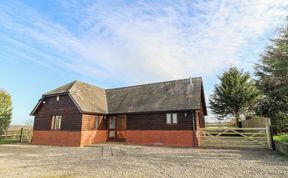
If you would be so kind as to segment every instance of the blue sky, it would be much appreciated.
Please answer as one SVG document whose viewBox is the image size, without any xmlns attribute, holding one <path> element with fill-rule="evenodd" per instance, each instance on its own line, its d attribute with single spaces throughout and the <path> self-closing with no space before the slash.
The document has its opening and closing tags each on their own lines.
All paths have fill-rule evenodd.
<svg viewBox="0 0 288 178">
<path fill-rule="evenodd" d="M 288 0 L 225 1 L 221 0 L 205 1 L 171 1 L 167 0 L 151 1 L 110 1 L 70 0 L 61 1 L 51 0 L 41 1 L 31 0 L 13 1 L 7 0 L 0 3 L 0 88 L 4 88 L 12 95 L 14 108 L 12 124 L 22 124 L 29 118 L 29 114 L 43 93 L 56 87 L 77 79 L 89 83 L 107 88 L 191 77 L 203 76 L 207 100 L 212 91 L 218 75 L 231 66 L 236 66 L 247 71 L 253 72 L 253 63 L 258 62 L 260 58 L 259 56 L 264 50 L 266 45 L 270 43 L 269 39 L 276 36 L 279 28 L 286 24 L 285 19 L 288 13 Z"/>
</svg>

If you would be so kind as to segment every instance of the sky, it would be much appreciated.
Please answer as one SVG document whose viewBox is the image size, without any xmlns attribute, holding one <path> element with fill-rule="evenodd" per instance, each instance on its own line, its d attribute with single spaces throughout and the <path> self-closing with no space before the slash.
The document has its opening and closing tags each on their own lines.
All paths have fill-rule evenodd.
<svg viewBox="0 0 288 178">
<path fill-rule="evenodd" d="M 42 1 L 32 0 L 4 0 L 0 4 L 0 87 L 6 90 L 12 95 L 13 107 L 13 115 L 12 124 L 23 124 L 27 119 L 31 118 L 30 113 L 43 93 L 74 80 L 78 80 L 106 88 L 110 88 L 154 82 L 202 76 L 207 101 L 215 86 L 219 82 L 217 77 L 230 67 L 235 66 L 253 74 L 253 67 L 260 59 L 265 47 L 271 43 L 270 39 L 279 34 L 279 28 L 285 26 L 288 13 L 288 0 L 226 0 L 213 0 L 209 1 L 193 0 L 174 1 L 170 0 L 145 1 L 121 0 L 110 1 L 104 0 L 67 0 L 63 1 L 49 0 Z M 209 113 L 208 120 L 213 120 L 214 116 Z"/>
</svg>

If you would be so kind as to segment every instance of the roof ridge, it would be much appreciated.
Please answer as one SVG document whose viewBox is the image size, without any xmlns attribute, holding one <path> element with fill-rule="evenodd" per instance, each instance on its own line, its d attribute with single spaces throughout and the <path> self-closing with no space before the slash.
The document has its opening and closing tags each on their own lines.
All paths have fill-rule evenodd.
<svg viewBox="0 0 288 178">
<path fill-rule="evenodd" d="M 105 88 L 101 87 L 88 83 L 77 80 L 73 81 L 76 83 L 76 82 L 79 83 L 91 86 L 92 87 L 99 89 L 102 89 L 107 90 Z M 73 85 L 74 85 L 74 84 L 73 83 Z M 71 86 L 71 88 L 72 88 L 72 87 Z"/>
<path fill-rule="evenodd" d="M 171 80 L 159 82 L 148 83 L 144 84 L 134 85 L 123 87 L 119 87 L 115 88 L 105 89 L 106 90 L 115 90 L 128 88 L 132 88 L 144 86 L 159 84 L 167 83 L 171 82 L 175 82 L 185 80 L 190 80 L 190 78 L 193 79 L 198 79 L 198 78 L 202 79 L 202 77 L 191 77 L 182 79 Z"/>
<path fill-rule="evenodd" d="M 74 87 L 75 83 L 79 80 L 75 80 L 69 83 L 68 84 L 72 83 L 71 84 L 70 86 L 67 90 L 70 94 L 70 90 Z"/>
</svg>

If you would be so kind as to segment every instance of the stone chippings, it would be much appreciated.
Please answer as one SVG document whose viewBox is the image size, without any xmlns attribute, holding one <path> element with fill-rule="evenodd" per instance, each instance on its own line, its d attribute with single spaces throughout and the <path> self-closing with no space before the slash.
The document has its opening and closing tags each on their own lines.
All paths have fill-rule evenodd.
<svg viewBox="0 0 288 178">
<path fill-rule="evenodd" d="M 0 177 L 11 177 L 15 178 L 32 177 L 128 177 L 202 177 L 208 178 L 211 177 L 215 178 L 220 177 L 262 177 L 288 177 L 288 159 L 272 151 L 264 149 L 206 149 L 184 148 L 155 147 L 115 144 L 98 144 L 91 147 L 83 147 L 85 148 L 71 147 L 41 146 L 29 145 L 0 145 Z"/>
</svg>

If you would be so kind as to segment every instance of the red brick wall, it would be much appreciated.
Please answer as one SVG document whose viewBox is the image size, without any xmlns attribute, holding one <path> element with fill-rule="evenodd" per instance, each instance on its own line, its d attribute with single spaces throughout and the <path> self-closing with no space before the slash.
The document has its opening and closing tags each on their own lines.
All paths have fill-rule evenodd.
<svg viewBox="0 0 288 178">
<path fill-rule="evenodd" d="M 166 130 L 153 130 L 149 131 L 145 130 L 127 130 L 125 134 L 126 138 L 126 143 L 132 144 L 151 145 L 169 146 L 188 147 L 192 147 L 193 145 L 193 131 L 181 131 L 174 130 L 170 131 Z"/>
<path fill-rule="evenodd" d="M 106 142 L 108 136 L 106 135 L 109 133 L 105 130 L 95 130 L 91 131 L 81 131 L 81 146 L 83 146 L 93 144 Z"/>
<path fill-rule="evenodd" d="M 94 130 L 92 131 L 83 131 L 79 132 L 71 131 L 33 131 L 33 133 L 32 144 L 41 145 L 49 145 L 68 146 L 83 146 L 91 144 L 101 143 L 106 142 L 107 138 L 107 131 L 105 130 Z"/>
<path fill-rule="evenodd" d="M 161 130 L 163 131 L 155 130 L 150 131 L 144 130 L 130 130 L 125 131 L 121 131 L 121 135 L 126 138 L 126 143 L 132 144 L 147 145 L 171 146 L 186 147 L 193 147 L 193 131 L 177 131 L 175 130 L 171 131 L 165 130 L 167 131 Z M 106 142 L 107 138 L 107 130 L 94 130 L 92 131 L 73 132 L 69 131 L 33 131 L 33 135 L 32 144 L 48 145 L 71 146 L 83 146 L 91 144 L 101 143 Z"/>
<path fill-rule="evenodd" d="M 35 130 L 33 131 L 32 144 L 45 145 L 49 145 L 68 146 L 80 146 L 81 131 L 35 131 Z"/>
</svg>

